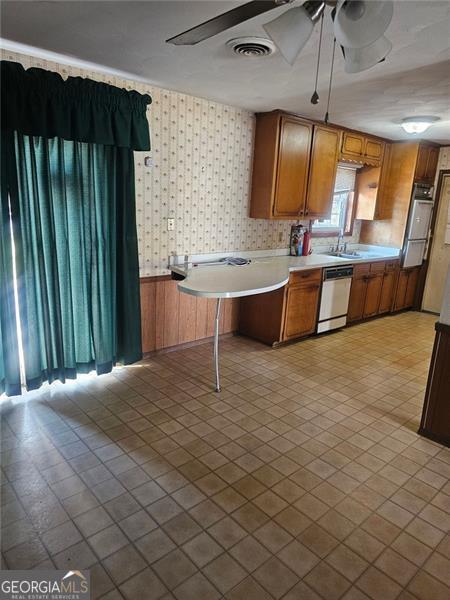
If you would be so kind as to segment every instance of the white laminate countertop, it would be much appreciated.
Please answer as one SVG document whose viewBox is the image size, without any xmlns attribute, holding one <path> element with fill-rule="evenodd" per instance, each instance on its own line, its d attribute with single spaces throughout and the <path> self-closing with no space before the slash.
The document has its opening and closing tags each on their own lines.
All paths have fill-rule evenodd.
<svg viewBox="0 0 450 600">
<path fill-rule="evenodd" d="M 198 266 L 185 270 L 183 265 L 174 265 L 170 267 L 173 272 L 186 277 L 177 284 L 180 291 L 196 296 L 215 298 L 233 298 L 270 292 L 284 286 L 289 282 L 289 272 L 315 268 L 332 267 L 372 261 L 395 259 L 399 258 L 399 251 L 394 249 L 386 249 L 385 252 L 372 253 L 368 256 L 350 259 L 330 256 L 323 254 L 313 254 L 305 257 L 281 256 L 272 256 L 253 259 L 250 264 L 241 266 L 224 265 Z"/>
</svg>

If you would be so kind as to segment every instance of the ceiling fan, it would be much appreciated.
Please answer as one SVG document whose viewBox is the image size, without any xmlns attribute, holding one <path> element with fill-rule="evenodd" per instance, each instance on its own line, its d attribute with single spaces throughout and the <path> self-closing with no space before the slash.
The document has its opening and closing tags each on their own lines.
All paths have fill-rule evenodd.
<svg viewBox="0 0 450 600">
<path fill-rule="evenodd" d="M 323 14 L 327 5 L 332 7 L 331 15 L 333 22 L 334 36 L 344 55 L 346 72 L 353 73 L 365 70 L 384 60 L 392 48 L 391 42 L 384 36 L 393 16 L 393 0 L 307 0 L 301 5 L 290 8 L 273 20 L 262 26 L 287 62 L 293 64 L 311 35 L 315 25 Z M 286 4 L 292 4 L 294 0 L 255 0 L 239 6 L 170 38 L 165 42 L 177 45 L 194 45 L 248 20 Z"/>
</svg>

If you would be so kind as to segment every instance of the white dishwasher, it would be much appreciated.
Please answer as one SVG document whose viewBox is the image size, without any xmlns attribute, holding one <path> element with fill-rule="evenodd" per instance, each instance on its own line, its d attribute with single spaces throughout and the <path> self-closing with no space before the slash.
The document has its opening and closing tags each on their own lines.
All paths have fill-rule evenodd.
<svg viewBox="0 0 450 600">
<path fill-rule="evenodd" d="M 340 267 L 325 268 L 323 271 L 323 280 L 320 305 L 317 333 L 321 333 L 342 327 L 346 325 L 348 308 L 353 272 L 353 266 L 344 266 Z"/>
</svg>

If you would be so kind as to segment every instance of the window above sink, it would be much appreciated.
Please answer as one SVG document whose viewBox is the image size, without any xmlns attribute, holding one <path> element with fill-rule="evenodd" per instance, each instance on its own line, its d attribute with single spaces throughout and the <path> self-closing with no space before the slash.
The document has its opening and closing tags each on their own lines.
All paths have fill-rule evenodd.
<svg viewBox="0 0 450 600">
<path fill-rule="evenodd" d="M 332 211 L 329 219 L 319 219 L 312 222 L 312 233 L 314 237 L 325 237 L 338 235 L 339 231 L 344 230 L 344 235 L 352 235 L 354 216 L 354 193 L 357 169 L 353 167 L 342 166 L 338 166 L 337 171 L 333 198 Z"/>
</svg>

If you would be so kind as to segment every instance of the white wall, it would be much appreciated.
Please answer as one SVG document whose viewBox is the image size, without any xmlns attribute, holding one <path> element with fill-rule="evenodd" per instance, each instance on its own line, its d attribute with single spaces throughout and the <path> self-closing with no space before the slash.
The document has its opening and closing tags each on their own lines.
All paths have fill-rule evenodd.
<svg viewBox="0 0 450 600">
<path fill-rule="evenodd" d="M 449 269 L 450 261 L 450 245 L 445 243 L 445 232 L 449 217 L 450 203 L 450 177 L 446 177 L 441 191 L 433 243 L 431 253 L 425 288 L 422 309 L 439 313 L 442 305 L 446 276 Z M 440 151 L 436 181 L 436 185 L 439 175 L 439 171 L 450 169 L 450 147 L 443 147 Z"/>
</svg>

